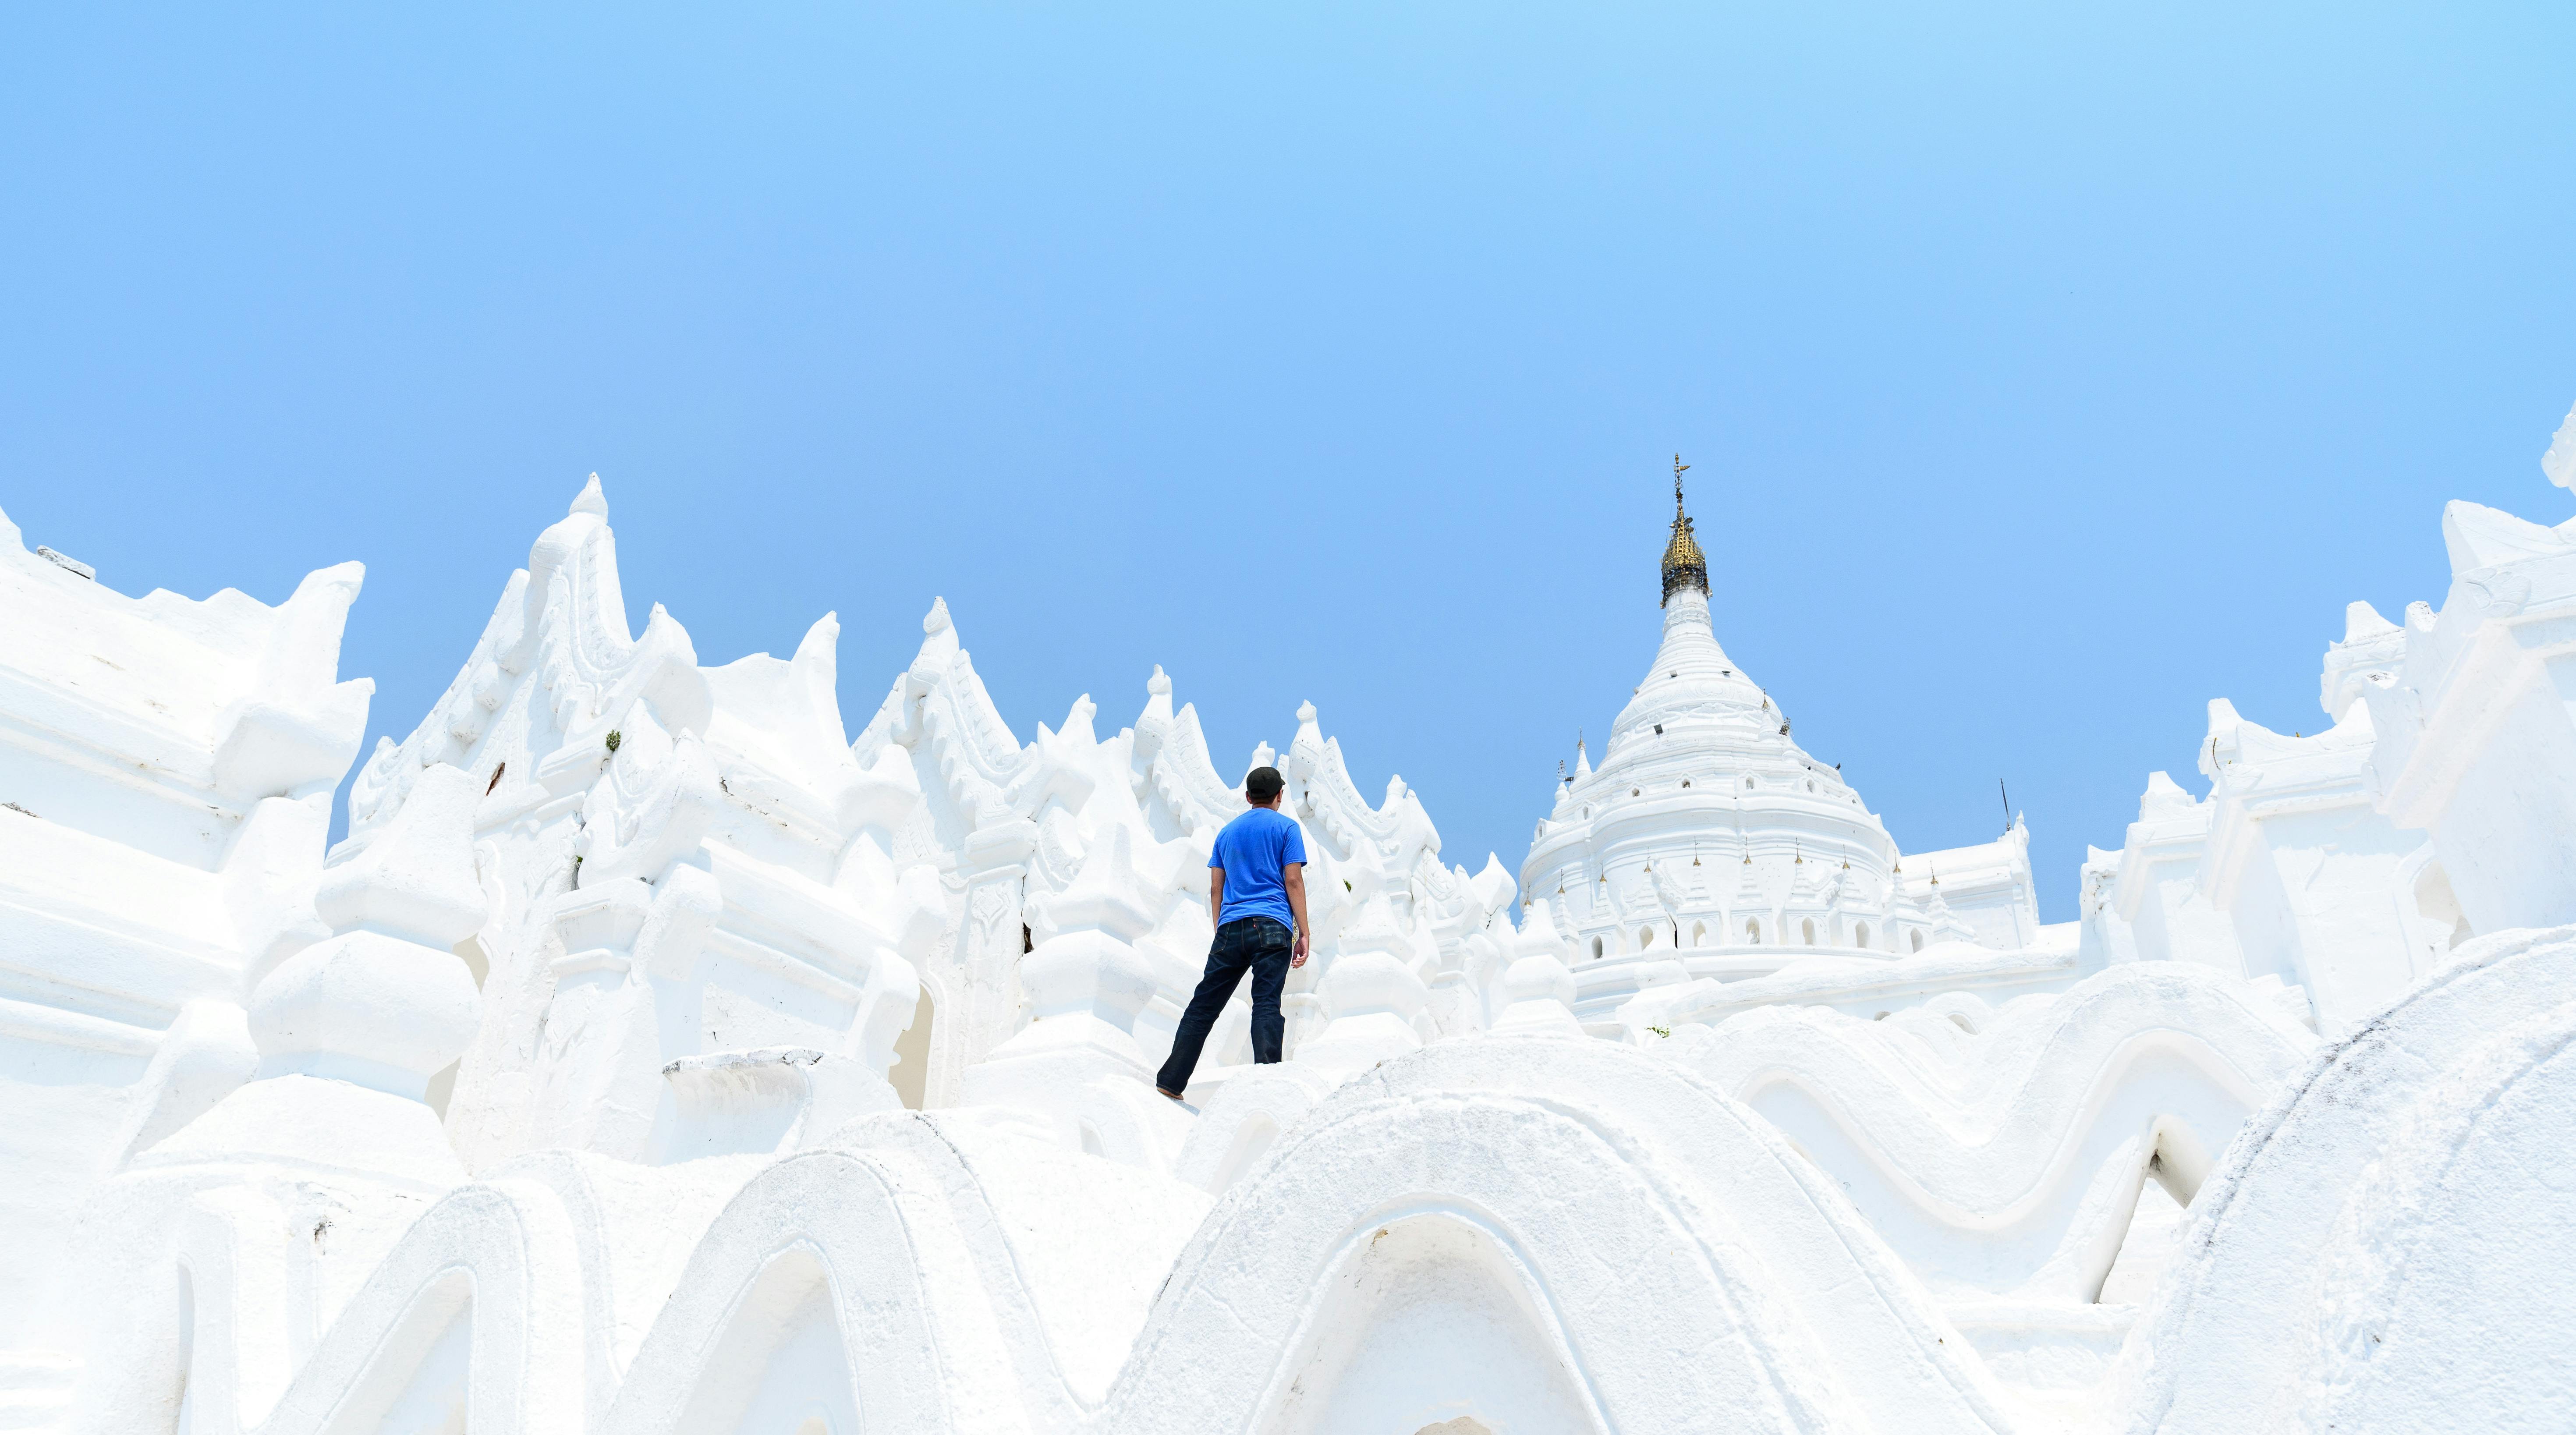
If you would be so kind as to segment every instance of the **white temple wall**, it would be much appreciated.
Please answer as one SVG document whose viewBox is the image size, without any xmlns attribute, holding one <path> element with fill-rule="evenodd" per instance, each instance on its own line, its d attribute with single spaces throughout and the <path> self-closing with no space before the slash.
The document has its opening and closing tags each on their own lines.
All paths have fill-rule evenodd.
<svg viewBox="0 0 2576 1435">
<path fill-rule="evenodd" d="M 2235 867 L 2218 878 L 2219 899 L 2233 921 L 2247 977 L 2274 976 L 2309 990 L 2321 1029 L 2334 1029 L 2357 1020 L 2405 988 L 2418 973 L 2417 940 L 2400 874 L 2423 845 L 2422 834 L 2398 831 L 2363 805 L 2295 812 L 2258 820 L 2233 856 Z"/>
<path fill-rule="evenodd" d="M 2213 701 L 2198 764 L 2213 786 L 2209 798 L 2196 801 L 2162 772 L 2152 774 L 2117 864 L 2100 873 L 2110 897 L 2100 922 L 2106 956 L 2124 940 L 2135 959 L 2184 961 L 2303 989 L 2321 1030 L 2336 1030 L 2390 1000 L 2452 943 L 2455 920 L 2431 914 L 2451 900 L 2426 832 L 2404 826 L 2379 808 L 2377 762 L 2387 749 L 2362 698 L 2385 681 L 2404 651 L 2398 633 L 2363 604 L 2354 604 L 2343 641 L 2329 645 L 2320 682 L 2322 706 L 2339 720 L 2322 732 L 2281 734 L 2244 719 L 2223 699 Z M 2114 933 L 2106 923 L 2115 916 L 2126 932 Z"/>
<path fill-rule="evenodd" d="M 2372 762 L 2381 805 L 2393 821 L 2429 831 L 2462 914 L 2475 933 L 2576 921 L 2576 854 L 2564 837 L 2576 815 L 2576 628 L 2576 522 L 2548 528 L 2478 504 L 2453 502 L 2443 512 L 2443 534 L 2454 578 L 2439 614 L 2419 602 L 2406 613 L 2400 658 L 2387 662 L 2359 689 L 2381 738 Z M 2543 465 L 2561 486 L 2575 480 L 2567 428 Z"/>
<path fill-rule="evenodd" d="M 1950 1300 L 2095 1301 L 2151 1165 L 2187 1201 L 2207 1160 L 2298 1066 L 2315 1039 L 2253 987 L 2188 966 L 2132 964 L 2090 978 L 2061 996 L 1992 1002 L 1955 987 L 1921 1008 L 1854 1018 L 1809 1005 L 1762 1007 L 1648 1043 L 1649 1049 L 1688 1065 L 1764 1116 L 1831 1177 L 1935 1292 Z"/>
<path fill-rule="evenodd" d="M 2414 978 L 2421 943 L 2408 882 L 2427 835 L 2397 825 L 2374 807 L 2370 762 L 2377 743 L 2369 713 L 2359 701 L 2345 701 L 2340 718 L 2325 731 L 2284 735 L 2242 718 L 2226 700 L 2214 700 L 2199 765 L 2213 784 L 2198 891 L 2233 923 L 2244 974 L 2305 987 L 2322 1029 L 2337 1029 L 2384 1003 Z M 2330 713 L 2356 660 L 2379 656 L 2384 642 L 2365 606 L 2347 614 L 2347 640 L 2329 646 L 2320 687 Z"/>
<path fill-rule="evenodd" d="M 2530 663 L 2513 691 L 2488 698 L 2502 706 L 2473 752 L 2461 754 L 2444 791 L 2426 793 L 2421 804 L 2463 916 L 2475 933 L 2576 921 L 2576 847 L 2565 839 L 2576 827 L 2576 721 L 2569 708 L 2576 700 L 2576 654 Z"/>
<path fill-rule="evenodd" d="M 2036 942 L 2041 924 L 2034 879 L 2028 857 L 2028 828 L 2017 819 L 2005 835 L 1994 842 L 1904 856 L 1903 891 L 1927 907 L 1936 892 L 1962 930 L 1953 934 L 1994 950 L 2014 950 Z"/>
<path fill-rule="evenodd" d="M 2127 927 L 2136 961 L 2187 961 L 2236 975 L 2245 975 L 2242 953 L 2232 922 L 2207 899 L 2199 880 L 2215 805 L 2192 797 L 2162 771 L 2150 774 L 2137 819 L 2128 829 L 2111 887 L 2111 910 Z"/>
<path fill-rule="evenodd" d="M 0 1233 L 0 1350 L 61 1348 L 62 1261 L 78 1249 L 75 1226 L 109 1172 L 205 1110 L 249 1076 L 256 1059 L 242 1005 L 252 981 L 326 931 L 311 910 L 334 786 L 356 752 L 372 683 L 337 678 L 340 632 L 364 571 L 353 563 L 311 573 L 286 602 L 271 608 L 228 588 L 201 602 L 160 590 L 133 599 L 25 548 L 17 528 L 0 514 L 0 857 Z"/>
<path fill-rule="evenodd" d="M 2239 975 L 2248 973 L 2235 925 L 2198 890 L 2199 853 L 2190 851 L 2148 864 L 2150 875 L 2137 881 L 2137 907 L 2132 921 L 2137 959 L 2185 961 Z"/>
<path fill-rule="evenodd" d="M 2124 854 L 2087 846 L 2087 859 L 2079 871 L 2079 916 L 2076 924 L 2080 969 L 2088 976 L 2112 966 L 2141 960 L 2135 925 L 2122 916 L 2118 907 L 2118 887 Z"/>
</svg>

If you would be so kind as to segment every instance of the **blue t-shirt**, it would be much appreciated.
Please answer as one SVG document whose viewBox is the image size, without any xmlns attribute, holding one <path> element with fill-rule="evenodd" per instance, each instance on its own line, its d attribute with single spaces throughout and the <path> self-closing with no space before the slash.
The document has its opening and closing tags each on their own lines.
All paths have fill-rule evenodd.
<svg viewBox="0 0 2576 1435">
<path fill-rule="evenodd" d="M 1223 925 L 1254 916 L 1270 917 L 1293 930 L 1296 925 L 1284 887 L 1284 865 L 1305 862 L 1301 831 L 1296 821 L 1269 807 L 1253 807 L 1227 824 L 1217 835 L 1208 867 L 1225 871 L 1225 889 L 1219 923 Z"/>
</svg>

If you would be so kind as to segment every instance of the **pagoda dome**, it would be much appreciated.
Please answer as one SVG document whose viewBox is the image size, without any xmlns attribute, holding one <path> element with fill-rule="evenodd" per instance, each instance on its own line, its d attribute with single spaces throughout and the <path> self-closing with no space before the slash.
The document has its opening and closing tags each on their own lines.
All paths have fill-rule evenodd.
<svg viewBox="0 0 2576 1435">
<path fill-rule="evenodd" d="M 1523 889 L 1558 899 L 1558 921 L 1577 933 L 1587 1009 L 1597 1012 L 1640 978 L 1619 969 L 1677 954 L 1693 962 L 1693 975 L 1757 976 L 1803 954 L 1883 949 L 1890 919 L 1912 917 L 1874 894 L 1888 893 L 1898 850 L 1881 823 L 1837 770 L 1800 750 L 1778 705 L 1724 650 L 1714 633 L 1704 559 L 1681 503 L 1677 464 L 1675 518 L 1663 561 L 1662 634 L 1652 665 L 1614 722 L 1607 743 L 1563 781 L 1522 870 Z M 1837 881 L 1817 878 L 1828 863 Z"/>
</svg>

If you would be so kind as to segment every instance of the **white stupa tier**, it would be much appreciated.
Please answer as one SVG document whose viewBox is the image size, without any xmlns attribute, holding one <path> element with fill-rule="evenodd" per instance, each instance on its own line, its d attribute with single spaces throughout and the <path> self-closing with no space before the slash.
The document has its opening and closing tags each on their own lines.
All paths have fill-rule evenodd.
<svg viewBox="0 0 2576 1435">
<path fill-rule="evenodd" d="M 1558 783 L 1552 812 L 1538 824 L 1520 877 L 1526 898 L 1549 897 L 1577 939 L 1578 1012 L 1588 1023 L 1615 1028 L 1615 1009 L 1644 988 L 1697 977 L 1728 981 L 1773 974 L 1796 962 L 1814 976 L 1838 968 L 1874 992 L 1886 974 L 1871 967 L 1961 942 L 2001 953 L 2041 947 L 2025 962 L 1989 963 L 1976 984 L 1994 998 L 2072 977 L 2073 946 L 2043 942 L 2023 825 L 1981 846 L 1904 856 L 1856 790 L 1796 744 L 1786 712 L 1726 654 L 1714 633 L 1704 566 L 1676 487 L 1676 518 L 1666 554 L 1662 636 L 1652 664 L 1613 724 L 1598 768 L 1579 745 L 1575 770 Z"/>
<path fill-rule="evenodd" d="M 536 541 L 445 695 L 351 783 L 347 839 L 325 853 L 333 790 L 355 760 L 371 686 L 337 672 L 357 564 L 317 571 L 284 602 L 125 594 L 0 522 L 0 1430 L 95 1435 L 851 1435 L 864 1430 L 991 1435 L 1492 1435 L 1520 1431 L 2554 1431 L 2576 1407 L 2576 1180 L 2576 530 L 2450 505 L 2451 591 L 2393 624 L 2355 604 L 2321 668 L 2326 732 L 2283 736 L 2212 702 L 2198 796 L 2156 773 L 2122 847 L 2090 854 L 2077 921 L 2037 926 L 2020 827 L 1986 849 L 1907 855 L 1715 641 L 1698 547 L 1677 513 L 1661 651 L 1602 754 L 1562 786 L 1523 871 L 1448 865 L 1423 802 L 1398 779 L 1372 803 L 1306 706 L 1289 743 L 1222 766 L 1158 669 L 1131 724 L 1104 735 L 1088 695 L 1024 734 L 995 707 L 943 602 L 858 734 L 843 725 L 830 614 L 793 651 L 706 667 L 671 614 L 629 631 L 606 500 L 594 481 Z M 1239 997 L 1178 1106 L 1151 1087 L 1209 943 L 1205 859 L 1251 763 L 1277 762 L 1310 851 L 1316 957 L 1290 981 L 1287 1061 L 1251 1065 Z M 2576 415 L 2543 464 L 2576 485 Z"/>
</svg>

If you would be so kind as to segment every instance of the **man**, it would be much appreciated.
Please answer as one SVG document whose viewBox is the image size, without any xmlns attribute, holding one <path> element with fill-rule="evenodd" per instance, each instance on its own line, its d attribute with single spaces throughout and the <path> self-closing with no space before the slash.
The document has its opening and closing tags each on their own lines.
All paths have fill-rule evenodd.
<svg viewBox="0 0 2576 1435">
<path fill-rule="evenodd" d="M 1170 1055 L 1156 1078 L 1159 1093 L 1179 1103 L 1198 1062 L 1208 1033 L 1247 970 L 1252 976 L 1251 1036 L 1256 1063 L 1280 1062 L 1285 1028 L 1279 1005 L 1288 970 L 1307 961 L 1309 929 L 1302 871 L 1305 859 L 1299 825 L 1279 810 L 1285 780 L 1274 767 L 1252 769 L 1243 787 L 1250 810 L 1231 821 L 1217 836 L 1211 858 L 1210 910 L 1217 930 L 1204 974 L 1178 1025 Z"/>
</svg>

